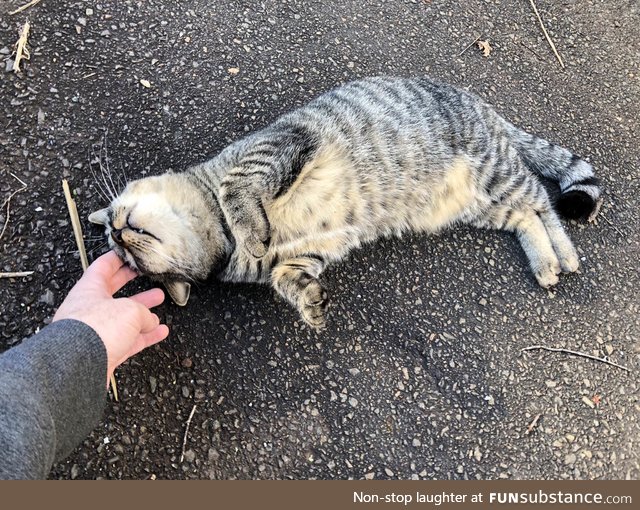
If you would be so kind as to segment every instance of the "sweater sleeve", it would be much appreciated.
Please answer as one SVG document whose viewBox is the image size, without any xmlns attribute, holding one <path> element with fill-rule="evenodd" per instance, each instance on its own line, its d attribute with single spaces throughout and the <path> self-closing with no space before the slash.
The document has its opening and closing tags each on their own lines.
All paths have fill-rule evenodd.
<svg viewBox="0 0 640 510">
<path fill-rule="evenodd" d="M 53 463 L 67 456 L 90 432 L 100 419 L 106 398 L 107 355 L 105 347 L 98 335 L 90 326 L 75 320 L 68 319 L 53 323 L 18 346 L 0 355 L 0 479 L 23 479 L 46 478 Z"/>
</svg>

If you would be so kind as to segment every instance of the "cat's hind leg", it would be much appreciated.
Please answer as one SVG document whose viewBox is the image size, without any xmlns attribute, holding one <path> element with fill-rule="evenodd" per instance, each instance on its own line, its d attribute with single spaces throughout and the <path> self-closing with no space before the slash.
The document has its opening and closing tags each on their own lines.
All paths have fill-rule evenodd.
<svg viewBox="0 0 640 510">
<path fill-rule="evenodd" d="M 328 297 L 327 293 L 318 280 L 318 276 L 324 268 L 324 261 L 318 258 L 309 256 L 302 256 L 281 261 L 274 267 L 271 273 L 271 279 L 274 289 L 297 309 L 308 324 L 316 328 L 322 328 L 325 324 L 325 314 L 328 304 Z"/>
<path fill-rule="evenodd" d="M 546 209 L 539 213 L 540 218 L 543 223 L 548 234 L 555 252 L 558 258 L 562 271 L 567 273 L 577 271 L 579 267 L 579 260 L 577 252 L 572 242 L 564 229 L 556 212 L 552 209 Z"/>
<path fill-rule="evenodd" d="M 476 222 L 476 226 L 480 226 L 505 230 L 515 233 L 529 261 L 530 266 L 539 284 L 543 287 L 547 288 L 558 283 L 558 275 L 563 271 L 568 272 L 575 271 L 578 266 L 577 254 L 571 242 L 562 227 L 553 209 L 545 189 L 536 177 L 527 172 L 504 182 L 504 186 L 497 196 L 493 196 L 490 209 Z"/>
</svg>

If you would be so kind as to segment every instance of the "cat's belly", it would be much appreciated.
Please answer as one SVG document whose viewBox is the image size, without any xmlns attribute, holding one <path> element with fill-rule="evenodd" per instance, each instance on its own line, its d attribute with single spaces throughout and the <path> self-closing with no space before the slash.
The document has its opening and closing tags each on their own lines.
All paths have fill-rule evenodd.
<svg viewBox="0 0 640 510">
<path fill-rule="evenodd" d="M 462 218 L 472 209 L 477 197 L 476 185 L 470 165 L 465 158 L 458 158 L 445 168 L 433 172 L 423 171 L 390 180 L 380 174 L 359 172 L 346 161 L 334 156 L 329 158 L 320 158 L 304 170 L 289 192 L 275 201 L 267 211 L 272 229 L 272 244 L 274 249 L 286 252 L 323 254 L 329 258 L 340 258 L 353 247 L 384 235 L 399 234 L 407 230 L 434 232 Z"/>
<path fill-rule="evenodd" d="M 396 235 L 406 231 L 423 231 L 434 232 L 462 218 L 472 210 L 477 195 L 471 169 L 464 159 L 457 160 L 443 171 L 421 178 L 408 176 L 401 186 L 391 184 L 373 176 L 359 174 L 345 161 L 332 154 L 333 158 L 319 158 L 303 170 L 299 177 L 286 194 L 269 204 L 266 210 L 271 228 L 271 240 L 267 254 L 259 261 L 240 250 L 233 254 L 228 271 L 222 275 L 224 280 L 267 282 L 274 264 L 305 255 L 321 256 L 326 262 L 338 261 L 362 244 L 383 236 Z"/>
</svg>

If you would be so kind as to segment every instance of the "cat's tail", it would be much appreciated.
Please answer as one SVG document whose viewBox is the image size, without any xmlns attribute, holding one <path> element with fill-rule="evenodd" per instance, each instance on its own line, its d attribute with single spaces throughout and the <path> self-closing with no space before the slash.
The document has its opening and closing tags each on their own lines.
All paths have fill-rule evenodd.
<svg viewBox="0 0 640 510">
<path fill-rule="evenodd" d="M 597 212 L 598 202 L 601 192 L 598 180 L 595 176 L 591 165 L 566 149 L 553 144 L 543 139 L 525 132 L 507 122 L 507 128 L 516 149 L 527 166 L 537 174 L 557 182 L 560 188 L 560 194 L 555 205 L 557 210 L 562 216 L 573 219 L 584 219 Z"/>
</svg>

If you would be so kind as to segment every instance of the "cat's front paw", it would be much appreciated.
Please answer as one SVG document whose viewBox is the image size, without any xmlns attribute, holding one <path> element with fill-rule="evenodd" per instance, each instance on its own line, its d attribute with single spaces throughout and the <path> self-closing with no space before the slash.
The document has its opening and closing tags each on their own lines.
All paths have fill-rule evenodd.
<svg viewBox="0 0 640 510">
<path fill-rule="evenodd" d="M 264 240 L 262 240 L 252 233 L 250 233 L 244 240 L 243 244 L 246 251 L 253 257 L 259 259 L 265 256 L 268 250 L 269 246 L 270 239 L 268 237 Z"/>
<path fill-rule="evenodd" d="M 318 281 L 312 281 L 305 289 L 302 296 L 300 312 L 305 322 L 316 329 L 323 329 L 326 325 L 326 311 L 328 307 L 329 301 L 327 292 L 323 288 Z"/>
</svg>

